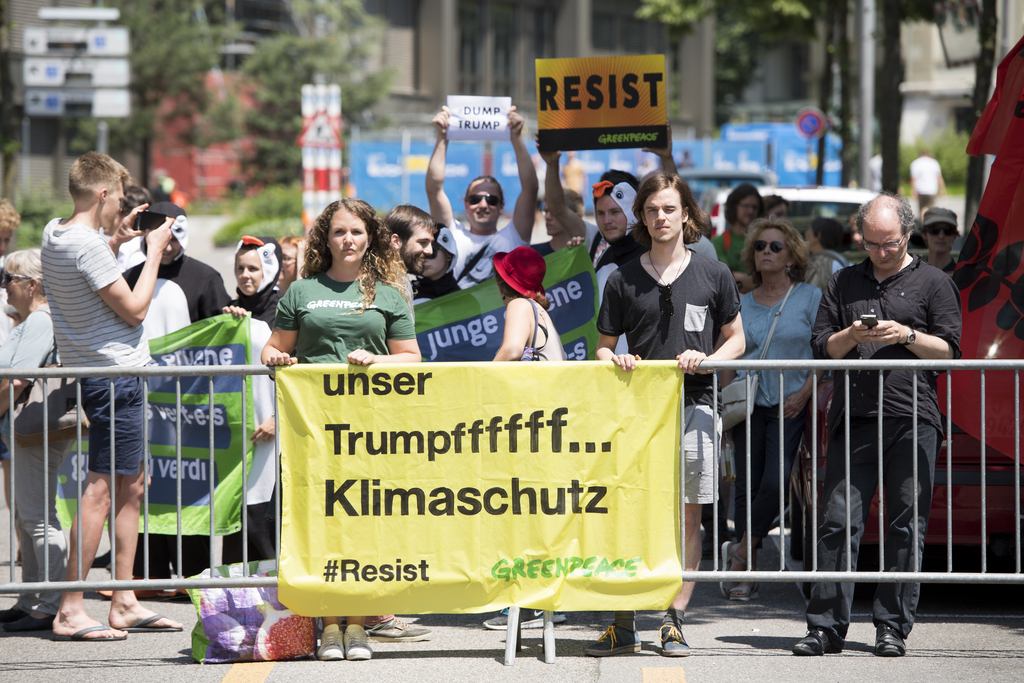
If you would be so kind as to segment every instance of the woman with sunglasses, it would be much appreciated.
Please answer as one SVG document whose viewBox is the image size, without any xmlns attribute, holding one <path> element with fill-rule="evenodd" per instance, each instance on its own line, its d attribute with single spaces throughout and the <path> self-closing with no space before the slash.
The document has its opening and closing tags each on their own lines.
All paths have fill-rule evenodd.
<svg viewBox="0 0 1024 683">
<path fill-rule="evenodd" d="M 59 468 L 73 441 L 56 441 L 51 437 L 47 448 L 15 444 L 16 520 L 22 552 L 22 581 L 28 583 L 45 581 L 44 557 L 48 554 L 48 581 L 62 581 L 66 575 L 67 551 L 64 534 L 59 524 L 55 503 Z M 8 303 L 16 309 L 21 321 L 0 348 L 0 368 L 35 368 L 56 363 L 56 345 L 44 287 L 39 248 L 14 252 L 6 257 L 0 282 L 8 297 Z M 0 611 L 0 619 L 6 631 L 49 631 L 60 606 L 61 593 L 57 592 L 22 593 L 13 608 Z M 0 381 L 0 427 L 5 445 L 11 446 L 8 379 Z M 11 381 L 15 404 L 33 383 L 29 380 L 15 379 Z M 44 491 L 44 474 L 48 472 L 48 489 Z"/>
<path fill-rule="evenodd" d="M 390 232 L 371 206 L 362 200 L 346 198 L 329 205 L 317 219 L 308 236 L 301 279 L 292 284 L 278 305 L 274 329 L 261 354 L 262 363 L 273 366 L 285 366 L 297 363 L 346 363 L 365 366 L 377 363 L 420 363 L 421 357 L 406 296 L 406 271 L 398 251 L 392 247 Z M 340 617 L 323 617 L 324 629 L 317 655 L 320 660 L 370 660 L 372 653 L 364 625 L 366 616 L 348 616 L 344 634 L 340 628 Z"/>
<path fill-rule="evenodd" d="M 756 550 L 779 514 L 779 497 L 787 481 L 802 436 L 806 406 L 812 390 L 812 379 L 808 370 L 788 370 L 783 373 L 782 404 L 784 438 L 782 443 L 783 477 L 779 478 L 779 408 L 780 398 L 779 375 L 778 371 L 761 371 L 756 396 L 748 396 L 754 403 L 752 416 L 731 431 L 736 451 L 735 522 L 739 543 L 723 542 L 722 556 L 723 569 L 741 571 L 747 568 L 748 539 L 752 554 L 750 568 L 756 567 Z M 809 360 L 814 356 L 810 345 L 811 334 L 821 296 L 821 289 L 803 282 L 809 256 L 807 244 L 795 229 L 781 219 L 765 218 L 751 223 L 742 254 L 742 260 L 755 288 L 740 298 L 746 346 L 743 360 L 759 360 L 768 340 L 766 359 Z M 731 600 L 748 601 L 757 594 L 757 584 L 750 582 L 731 584 L 722 582 L 723 596 Z M 747 496 L 747 463 L 745 458 L 748 430 L 750 435 L 749 471 L 750 500 Z M 728 383 L 732 372 L 722 372 L 724 383 Z M 746 381 L 741 371 L 735 381 Z M 749 507 L 750 529 L 746 524 Z"/>
<path fill-rule="evenodd" d="M 928 251 L 927 262 L 945 272 L 951 276 L 956 266 L 951 254 L 953 244 L 958 236 L 957 217 L 953 211 L 939 207 L 932 207 L 927 210 L 924 215 L 922 230 Z"/>
</svg>

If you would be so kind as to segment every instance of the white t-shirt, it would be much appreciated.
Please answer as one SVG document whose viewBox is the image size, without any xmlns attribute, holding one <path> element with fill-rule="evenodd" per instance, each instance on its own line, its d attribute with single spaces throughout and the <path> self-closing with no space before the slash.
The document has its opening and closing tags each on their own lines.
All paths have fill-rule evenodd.
<svg viewBox="0 0 1024 683">
<path fill-rule="evenodd" d="M 272 496 L 276 479 L 276 469 L 274 459 L 275 440 L 258 442 L 255 446 L 250 468 L 247 478 L 247 505 L 270 502 Z M 274 414 L 274 383 L 268 375 L 254 375 L 252 381 L 254 402 L 255 424 L 253 428 L 257 427 Z M 252 358 L 257 362 L 265 345 L 271 336 L 271 329 L 265 322 L 250 317 L 250 337 Z"/>
<path fill-rule="evenodd" d="M 134 327 L 123 320 L 98 294 L 99 290 L 112 284 L 121 278 L 121 272 L 105 238 L 95 230 L 80 224 L 60 225 L 60 219 L 54 219 L 44 229 L 41 254 L 43 274 L 52 316 L 55 336 L 63 365 L 70 367 L 141 367 L 150 363 L 149 345 L 142 326 Z"/>
<path fill-rule="evenodd" d="M 919 195 L 937 195 L 939 191 L 939 180 L 941 177 L 941 169 L 939 163 L 934 158 L 922 156 L 914 160 L 910 165 L 910 175 L 914 182 L 914 188 Z"/>
<path fill-rule="evenodd" d="M 148 311 L 143 323 L 147 339 L 155 339 L 187 327 L 191 324 L 188 301 L 184 291 L 176 282 L 158 277 L 155 285 L 152 300 Z"/>
<path fill-rule="evenodd" d="M 450 227 L 457 247 L 458 253 L 454 269 L 455 276 L 461 289 L 470 288 L 493 277 L 493 255 L 499 252 L 508 252 L 520 246 L 528 246 L 528 243 L 521 238 L 514 224 L 510 222 L 503 228 L 490 235 L 479 235 L 471 233 L 469 228 L 456 219 Z M 484 250 L 469 273 L 464 273 L 466 266 L 481 250 Z"/>
</svg>

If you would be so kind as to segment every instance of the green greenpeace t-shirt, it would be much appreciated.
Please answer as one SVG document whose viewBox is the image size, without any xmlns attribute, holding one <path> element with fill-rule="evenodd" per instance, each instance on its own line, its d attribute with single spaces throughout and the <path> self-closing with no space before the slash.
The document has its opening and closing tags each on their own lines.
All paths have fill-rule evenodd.
<svg viewBox="0 0 1024 683">
<path fill-rule="evenodd" d="M 382 283 L 377 284 L 373 304 L 363 312 L 362 307 L 363 295 L 357 282 L 339 282 L 332 279 L 325 273 L 294 282 L 279 303 L 274 328 L 299 332 L 294 354 L 301 363 L 346 363 L 349 352 L 360 349 L 379 355 L 389 354 L 387 340 L 404 340 L 416 338 L 408 304 L 398 290 Z"/>
</svg>

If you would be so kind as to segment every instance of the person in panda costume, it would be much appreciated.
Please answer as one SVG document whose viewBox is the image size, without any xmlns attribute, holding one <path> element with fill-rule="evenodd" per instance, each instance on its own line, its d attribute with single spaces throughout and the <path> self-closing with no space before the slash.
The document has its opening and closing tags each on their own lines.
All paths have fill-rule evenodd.
<svg viewBox="0 0 1024 683">
<path fill-rule="evenodd" d="M 236 298 L 229 303 L 228 307 L 243 309 L 251 314 L 254 319 L 262 320 L 273 330 L 277 307 L 281 294 L 277 285 L 283 260 L 283 251 L 278 242 L 272 237 L 255 237 L 246 235 L 242 237 L 236 248 L 235 255 L 235 274 L 238 285 Z M 226 309 L 224 313 L 234 313 Z"/>
<path fill-rule="evenodd" d="M 163 336 L 201 320 L 221 314 L 222 309 L 230 300 L 220 274 L 210 266 L 186 255 L 188 240 L 188 220 L 185 211 L 171 202 L 158 202 L 149 206 L 147 211 L 174 219 L 171 226 L 172 238 L 161 258 L 153 300 L 143 324 L 148 339 Z M 139 264 L 123 273 L 127 284 L 133 288 L 138 281 L 144 264 Z M 145 240 L 141 250 L 146 251 Z"/>
</svg>

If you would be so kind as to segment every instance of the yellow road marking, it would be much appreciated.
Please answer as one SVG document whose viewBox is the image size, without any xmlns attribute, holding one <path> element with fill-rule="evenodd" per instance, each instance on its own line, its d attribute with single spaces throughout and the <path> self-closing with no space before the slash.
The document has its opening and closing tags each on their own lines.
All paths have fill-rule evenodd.
<svg viewBox="0 0 1024 683">
<path fill-rule="evenodd" d="M 222 683 L 263 683 L 268 676 L 274 666 L 275 662 L 247 662 L 234 664 L 222 680 Z"/>
<path fill-rule="evenodd" d="M 643 683 L 685 683 L 686 680 L 683 668 L 653 667 L 651 668 L 642 668 L 642 679 Z"/>
</svg>

